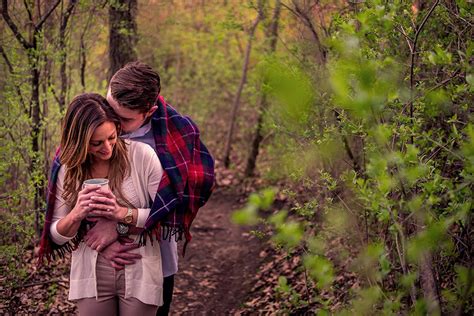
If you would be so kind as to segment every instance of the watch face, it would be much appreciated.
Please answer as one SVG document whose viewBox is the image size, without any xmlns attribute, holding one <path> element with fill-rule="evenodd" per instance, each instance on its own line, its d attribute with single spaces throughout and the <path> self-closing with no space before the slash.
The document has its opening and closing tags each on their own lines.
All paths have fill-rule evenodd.
<svg viewBox="0 0 474 316">
<path fill-rule="evenodd" d="M 117 226 L 117 232 L 121 235 L 127 234 L 129 229 L 128 225 L 126 225 L 122 223 L 118 223 Z"/>
</svg>

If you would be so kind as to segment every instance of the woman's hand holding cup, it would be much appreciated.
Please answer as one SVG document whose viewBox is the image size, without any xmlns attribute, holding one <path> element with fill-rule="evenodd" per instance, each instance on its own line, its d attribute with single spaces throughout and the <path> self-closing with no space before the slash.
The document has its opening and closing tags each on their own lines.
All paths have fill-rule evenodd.
<svg viewBox="0 0 474 316">
<path fill-rule="evenodd" d="M 98 216 L 106 218 L 112 220 L 117 221 L 121 221 L 126 215 L 128 209 L 118 204 L 115 196 L 111 191 L 102 189 L 98 191 L 102 196 L 95 195 L 90 197 L 92 202 L 88 205 L 92 209 L 89 216 Z"/>
<path fill-rule="evenodd" d="M 104 196 L 105 193 L 110 191 L 108 183 L 109 183 L 109 180 L 105 178 L 91 178 L 93 179 L 88 179 L 83 182 L 82 187 L 83 189 L 88 188 L 95 188 L 94 194 L 93 194 L 89 196 L 89 200 L 87 201 L 88 211 L 87 218 L 90 222 L 95 220 L 91 217 L 98 216 L 99 215 L 92 214 L 91 211 L 93 209 L 90 204 L 96 202 L 91 198 L 94 196 Z"/>
<path fill-rule="evenodd" d="M 78 196 L 76 204 L 72 210 L 71 209 L 70 215 L 73 216 L 74 221 L 79 222 L 81 221 L 89 215 L 91 210 L 90 205 L 92 196 L 96 196 L 97 192 L 100 188 L 100 186 L 85 186 L 82 190 L 78 192 Z"/>
</svg>

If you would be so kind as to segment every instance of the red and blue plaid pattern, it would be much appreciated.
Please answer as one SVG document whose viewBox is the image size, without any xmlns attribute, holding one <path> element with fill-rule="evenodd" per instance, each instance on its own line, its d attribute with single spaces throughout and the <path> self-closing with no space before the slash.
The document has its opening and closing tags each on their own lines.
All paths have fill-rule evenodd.
<svg viewBox="0 0 474 316">
<path fill-rule="evenodd" d="M 204 205 L 210 197 L 214 184 L 214 160 L 205 146 L 200 140 L 200 133 L 195 123 L 188 117 L 181 115 L 160 96 L 157 101 L 158 108 L 153 115 L 151 122 L 155 140 L 156 151 L 164 170 L 164 174 L 160 184 L 151 209 L 150 215 L 145 224 L 145 231 L 150 232 L 155 228 L 161 228 L 163 232 L 163 237 L 171 239 L 173 235 L 177 239 L 181 239 L 184 232 L 186 244 L 191 240 L 190 227 L 200 207 Z M 140 240 L 145 243 L 146 238 Z"/>
<path fill-rule="evenodd" d="M 195 123 L 188 117 L 181 115 L 160 96 L 157 101 L 158 108 L 151 118 L 151 125 L 154 133 L 156 150 L 164 171 L 163 175 L 140 240 L 141 245 L 146 243 L 147 236 L 151 236 L 153 232 L 157 233 L 162 232 L 163 238 L 170 239 L 174 236 L 176 240 L 182 239 L 184 233 L 186 241 L 185 246 L 191 240 L 190 227 L 200 207 L 206 203 L 212 192 L 214 185 L 214 160 L 205 146 L 201 141 L 199 131 Z M 60 166 L 58 149 L 54 159 L 48 186 L 45 222 L 41 239 L 39 257 L 40 264 L 45 256 L 49 261 L 57 251 L 62 256 L 65 251 L 69 251 L 79 244 L 85 234 L 85 225 L 82 225 L 72 244 L 58 245 L 51 240 L 49 233 L 56 197 L 56 184 Z"/>
</svg>

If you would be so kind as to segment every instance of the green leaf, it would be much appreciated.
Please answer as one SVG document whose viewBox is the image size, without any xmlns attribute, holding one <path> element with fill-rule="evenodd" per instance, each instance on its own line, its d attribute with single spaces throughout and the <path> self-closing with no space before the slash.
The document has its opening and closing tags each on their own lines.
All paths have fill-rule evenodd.
<svg viewBox="0 0 474 316">
<path fill-rule="evenodd" d="M 417 234 L 415 238 L 411 239 L 408 243 L 408 258 L 413 262 L 418 262 L 423 254 L 427 252 L 427 251 L 431 251 L 443 245 L 442 241 L 446 240 L 445 239 L 447 226 L 447 221 L 440 220 L 432 223 L 428 227 Z"/>
<path fill-rule="evenodd" d="M 282 223 L 276 225 L 277 232 L 271 239 L 278 244 L 283 245 L 285 248 L 290 249 L 298 246 L 303 237 L 304 230 L 302 224 L 299 222 L 288 220 L 286 222 Z"/>
<path fill-rule="evenodd" d="M 474 275 L 474 269 L 468 267 L 457 265 L 455 269 L 457 276 L 457 284 L 458 288 L 461 293 L 466 293 L 466 295 L 471 296 L 474 294 L 474 281 L 473 283 Z M 465 288 L 468 287 L 469 285 L 469 288 Z"/>
<path fill-rule="evenodd" d="M 232 213 L 232 221 L 237 224 L 240 225 L 253 225 L 257 224 L 259 219 L 258 216 L 258 208 L 253 205 L 249 205 L 245 207 Z"/>
<path fill-rule="evenodd" d="M 306 269 L 308 269 L 309 275 L 316 281 L 316 285 L 320 288 L 328 288 L 332 283 L 334 279 L 334 271 L 332 263 L 327 259 L 321 256 L 317 255 L 305 255 L 303 258 L 303 263 Z"/>
<path fill-rule="evenodd" d="M 283 276 L 279 276 L 278 279 L 278 284 L 277 291 L 279 291 L 285 293 L 289 293 L 290 291 L 290 286 L 288 285 L 287 278 Z"/>
<path fill-rule="evenodd" d="M 469 87 L 470 92 L 474 92 L 474 76 L 473 74 L 470 74 L 466 75 L 466 81 L 469 85 L 470 89 Z"/>
</svg>

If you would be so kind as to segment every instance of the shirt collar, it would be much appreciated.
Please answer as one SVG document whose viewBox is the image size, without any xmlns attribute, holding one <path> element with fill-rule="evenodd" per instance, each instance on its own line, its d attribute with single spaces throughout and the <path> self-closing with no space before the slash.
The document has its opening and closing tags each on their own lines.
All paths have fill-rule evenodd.
<svg viewBox="0 0 474 316">
<path fill-rule="evenodd" d="M 136 130 L 132 132 L 124 134 L 121 135 L 122 138 L 127 139 L 131 139 L 145 136 L 150 130 L 151 128 L 151 120 L 148 120 L 150 121 Z"/>
</svg>

